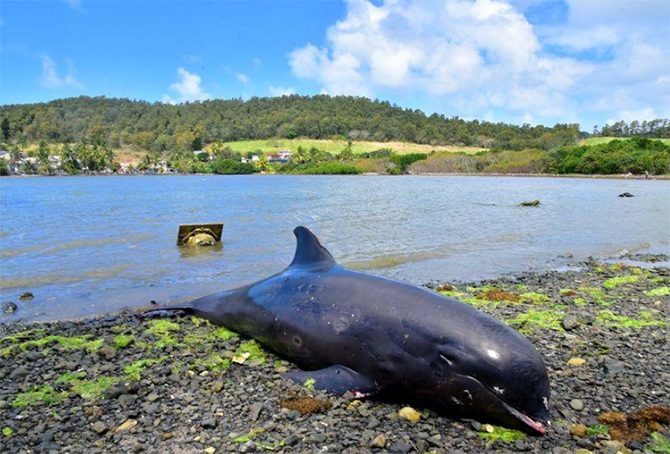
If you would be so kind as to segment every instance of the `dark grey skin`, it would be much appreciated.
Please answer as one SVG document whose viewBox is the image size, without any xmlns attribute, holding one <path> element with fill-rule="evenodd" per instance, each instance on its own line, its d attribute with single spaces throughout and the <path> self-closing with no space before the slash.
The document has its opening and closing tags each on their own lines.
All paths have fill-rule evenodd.
<svg viewBox="0 0 670 454">
<path fill-rule="evenodd" d="M 306 370 L 285 375 L 300 384 L 312 379 L 315 388 L 339 394 L 349 391 L 366 396 L 380 392 L 400 398 L 421 400 L 444 412 L 502 424 L 536 434 L 544 434 L 549 420 L 548 402 L 550 393 L 547 372 L 541 356 L 527 339 L 506 325 L 468 305 L 425 288 L 349 270 L 340 266 L 307 228 L 298 226 L 294 231 L 298 242 L 294 259 L 284 271 L 256 283 L 204 297 L 187 304 L 164 307 L 156 310 L 181 310 L 255 339 Z"/>
</svg>

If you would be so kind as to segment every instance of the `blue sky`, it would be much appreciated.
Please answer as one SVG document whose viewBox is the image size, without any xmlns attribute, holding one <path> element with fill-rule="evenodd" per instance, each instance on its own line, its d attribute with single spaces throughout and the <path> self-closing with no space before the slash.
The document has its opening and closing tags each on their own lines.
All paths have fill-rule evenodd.
<svg viewBox="0 0 670 454">
<path fill-rule="evenodd" d="M 346 94 L 386 100 L 403 107 L 470 119 L 534 124 L 581 123 L 583 131 L 622 119 L 628 121 L 670 117 L 670 0 L 290 0 L 286 1 L 122 0 L 3 0 L 0 4 L 0 104 L 30 103 L 80 95 L 116 97 L 171 103 L 200 100 L 278 96 L 285 94 Z"/>
</svg>

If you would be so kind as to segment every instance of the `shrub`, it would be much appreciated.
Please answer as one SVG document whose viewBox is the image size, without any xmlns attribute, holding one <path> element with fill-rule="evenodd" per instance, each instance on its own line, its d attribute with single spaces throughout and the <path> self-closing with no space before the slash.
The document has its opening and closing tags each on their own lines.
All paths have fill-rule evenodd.
<svg viewBox="0 0 670 454">
<path fill-rule="evenodd" d="M 326 174 L 335 175 L 356 174 L 360 174 L 362 171 L 353 165 L 336 162 L 326 162 L 295 169 L 292 173 L 301 174 L 319 174 L 323 175 Z"/>
<path fill-rule="evenodd" d="M 647 172 L 651 174 L 662 174 L 670 171 L 670 147 L 659 140 L 653 140 L 645 138 L 636 137 L 625 140 L 615 140 L 605 143 L 596 144 L 588 146 L 564 147 L 552 153 L 552 168 L 563 174 L 571 173 L 592 174 L 623 174 L 627 173 L 640 174 Z"/>
<path fill-rule="evenodd" d="M 397 167 L 390 169 L 389 173 L 396 174 L 402 174 L 406 173 L 410 165 L 417 161 L 428 159 L 428 155 L 425 153 L 410 153 L 408 154 L 394 154 L 390 156 L 391 162 Z"/>
<path fill-rule="evenodd" d="M 213 172 L 217 174 L 251 174 L 256 171 L 255 167 L 251 164 L 247 163 L 242 163 L 238 161 L 230 159 L 217 159 L 211 163 L 211 167 Z"/>
</svg>

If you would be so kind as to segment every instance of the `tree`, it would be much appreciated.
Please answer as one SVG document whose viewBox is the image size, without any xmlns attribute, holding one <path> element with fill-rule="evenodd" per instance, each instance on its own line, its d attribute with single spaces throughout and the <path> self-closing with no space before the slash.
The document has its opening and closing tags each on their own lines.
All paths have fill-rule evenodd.
<svg viewBox="0 0 670 454">
<path fill-rule="evenodd" d="M 267 156 L 261 156 L 259 160 L 256 163 L 256 169 L 261 172 L 269 174 L 273 174 L 277 172 L 276 171 L 275 169 L 269 161 L 268 162 Z"/>
<path fill-rule="evenodd" d="M 352 142 L 348 141 L 346 146 L 342 149 L 338 157 L 341 161 L 345 161 L 353 159 L 354 156 L 352 146 Z"/>
<path fill-rule="evenodd" d="M 182 151 L 193 151 L 192 147 L 195 140 L 195 135 L 190 131 L 183 131 L 175 135 L 175 140 L 177 148 Z"/>
<path fill-rule="evenodd" d="M 79 173 L 81 169 L 81 165 L 78 159 L 74 150 L 67 144 L 65 144 L 60 151 L 62 163 L 61 165 L 63 170 L 69 174 L 74 174 Z"/>
<path fill-rule="evenodd" d="M 9 140 L 11 136 L 10 126 L 10 122 L 8 118 L 6 117 L 5 116 L 0 124 L 0 129 L 2 133 L 2 136 L 4 140 Z"/>
<path fill-rule="evenodd" d="M 10 172 L 8 164 L 6 160 L 2 158 L 0 158 L 0 176 L 6 176 L 10 174 Z"/>
<path fill-rule="evenodd" d="M 309 158 L 308 157 L 307 152 L 302 145 L 299 145 L 292 155 L 292 159 L 297 165 L 303 164 L 307 162 Z"/>
<path fill-rule="evenodd" d="M 131 139 L 134 144 L 140 148 L 145 149 L 149 149 L 154 141 L 154 136 L 151 132 L 147 131 L 141 131 L 133 135 Z"/>
<path fill-rule="evenodd" d="M 38 164 L 38 168 L 39 172 L 47 174 L 51 173 L 51 168 L 49 159 L 50 155 L 49 147 L 45 141 L 41 141 L 38 149 L 36 152 L 36 157 Z"/>
</svg>

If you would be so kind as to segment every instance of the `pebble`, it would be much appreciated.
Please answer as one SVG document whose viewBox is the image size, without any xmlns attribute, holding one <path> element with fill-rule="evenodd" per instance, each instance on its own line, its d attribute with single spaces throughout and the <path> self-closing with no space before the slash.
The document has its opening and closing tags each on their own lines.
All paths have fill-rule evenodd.
<svg viewBox="0 0 670 454">
<path fill-rule="evenodd" d="M 399 411 L 398 415 L 400 418 L 408 421 L 412 423 L 417 423 L 421 419 L 421 415 L 418 411 L 411 407 L 404 407 Z"/>
<path fill-rule="evenodd" d="M 116 354 L 116 350 L 115 348 L 111 346 L 105 345 L 98 349 L 97 354 L 104 357 L 107 361 L 113 359 Z"/>
<path fill-rule="evenodd" d="M 260 402 L 255 402 L 250 406 L 249 413 L 249 418 L 251 421 L 255 421 L 259 419 L 260 414 L 263 409 L 263 404 Z"/>
<path fill-rule="evenodd" d="M 413 447 L 412 445 L 404 441 L 398 441 L 394 443 L 389 447 L 389 452 L 394 453 L 408 453 L 412 451 Z"/>
<path fill-rule="evenodd" d="M 580 411 L 584 409 L 584 404 L 582 400 L 578 399 L 572 399 L 570 402 L 570 406 L 573 410 L 578 411 Z"/>
<path fill-rule="evenodd" d="M 577 357 L 571 357 L 567 362 L 568 365 L 574 367 L 578 367 L 583 365 L 586 361 L 585 359 Z"/>
<path fill-rule="evenodd" d="M 387 440 L 385 434 L 384 435 L 383 433 L 378 435 L 371 441 L 370 446 L 370 447 L 374 448 L 378 448 L 382 449 L 386 446 Z"/>
<path fill-rule="evenodd" d="M 607 357 L 603 359 L 602 366 L 603 372 L 608 375 L 615 375 L 620 373 L 625 370 L 625 365 L 621 362 L 620 362 Z"/>
<path fill-rule="evenodd" d="M 243 453 L 251 453 L 256 452 L 256 446 L 254 442 L 252 441 L 247 441 L 239 446 L 238 452 Z"/>
<path fill-rule="evenodd" d="M 21 379 L 29 375 L 30 372 L 26 366 L 20 366 L 13 369 L 10 373 L 8 379 L 13 380 Z"/>
<path fill-rule="evenodd" d="M 201 425 L 202 423 L 203 428 L 208 429 L 212 429 L 216 427 L 217 426 L 217 422 L 215 417 L 211 416 L 204 419 L 203 419 Z"/>
<path fill-rule="evenodd" d="M 580 325 L 580 321 L 579 317 L 575 314 L 568 314 L 563 317 L 563 318 L 561 323 L 563 328 L 567 331 L 570 331 L 575 329 Z"/>
<path fill-rule="evenodd" d="M 4 313 L 9 314 L 13 314 L 17 309 L 17 304 L 11 301 L 7 301 L 2 303 L 2 309 Z"/>
<path fill-rule="evenodd" d="M 132 406 L 137 399 L 136 396 L 129 394 L 123 394 L 118 397 L 118 403 L 123 407 L 128 407 Z"/>
<path fill-rule="evenodd" d="M 92 428 L 97 434 L 101 434 L 105 432 L 107 429 L 106 425 L 101 421 L 96 421 L 98 422 L 93 423 Z"/>
<path fill-rule="evenodd" d="M 40 436 L 40 438 L 41 442 L 45 443 L 49 443 L 53 441 L 54 437 L 54 432 L 51 430 L 45 430 Z"/>
</svg>

